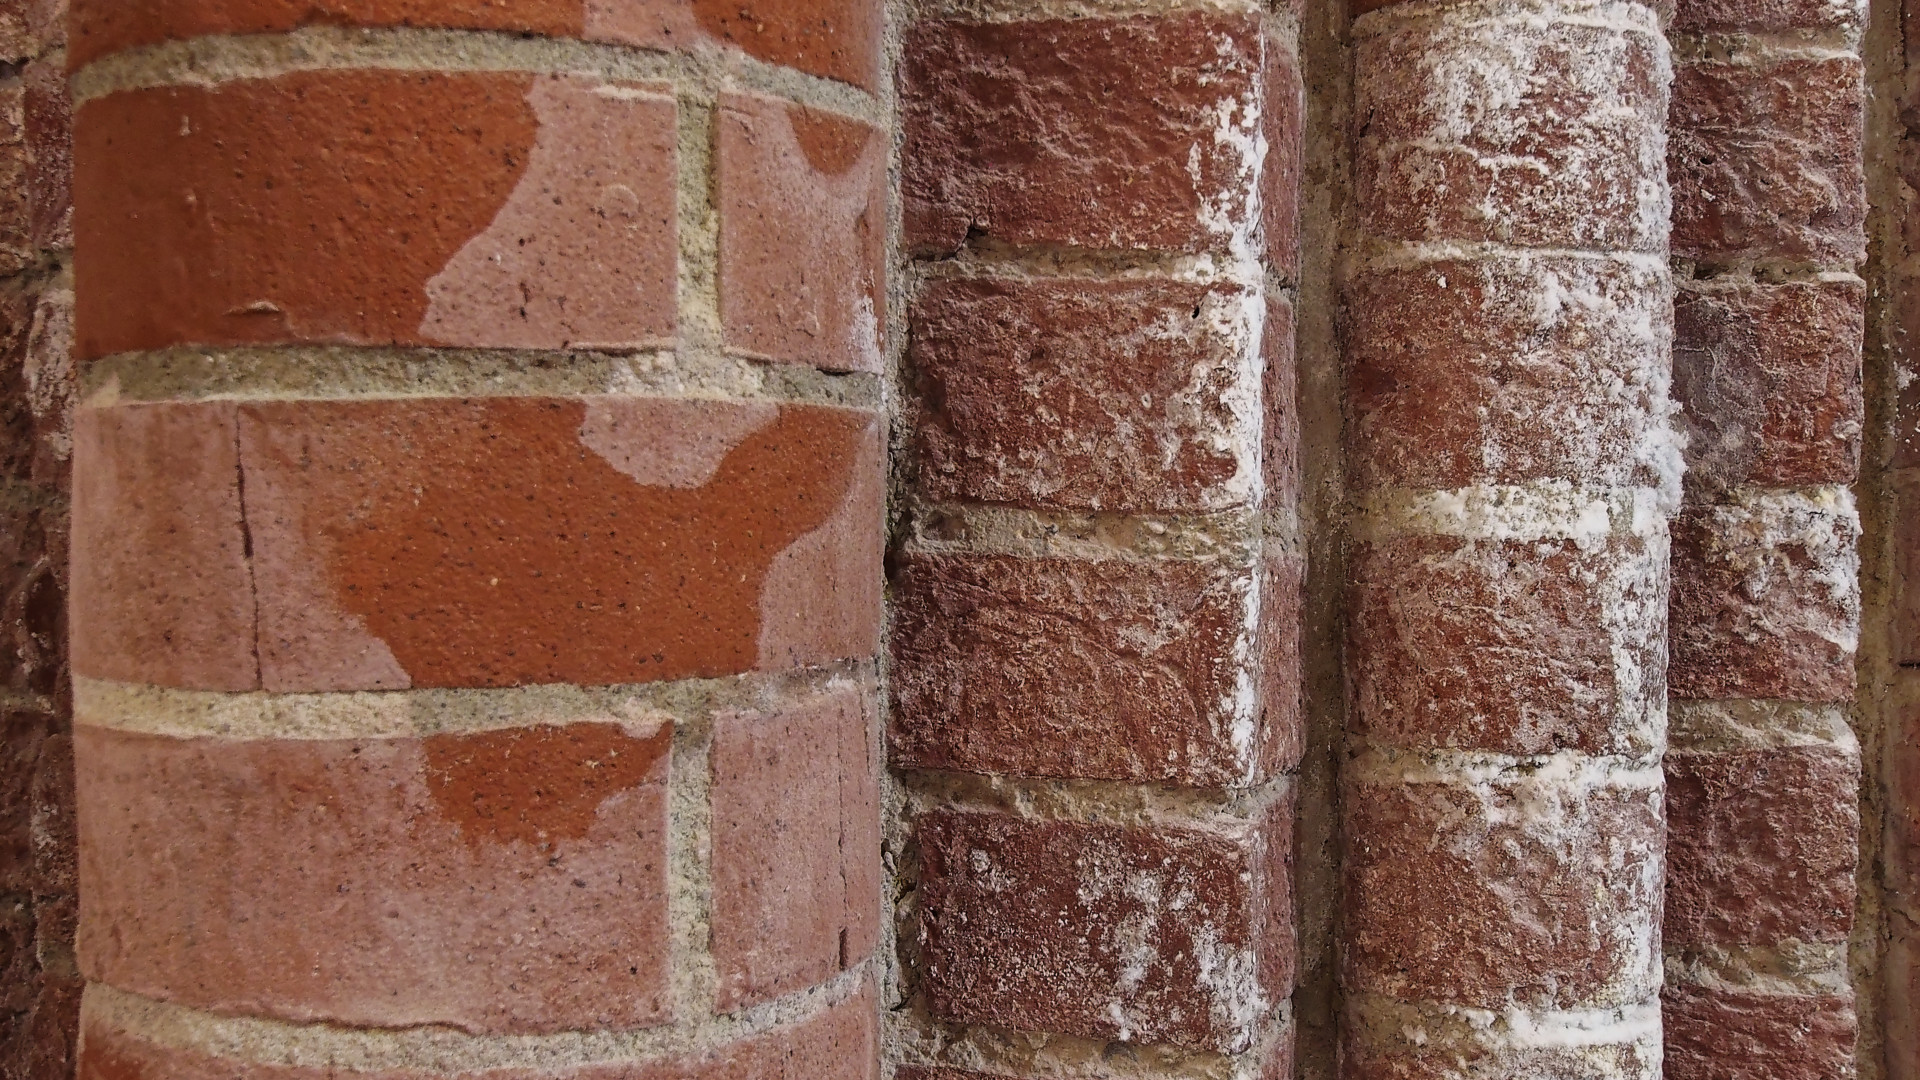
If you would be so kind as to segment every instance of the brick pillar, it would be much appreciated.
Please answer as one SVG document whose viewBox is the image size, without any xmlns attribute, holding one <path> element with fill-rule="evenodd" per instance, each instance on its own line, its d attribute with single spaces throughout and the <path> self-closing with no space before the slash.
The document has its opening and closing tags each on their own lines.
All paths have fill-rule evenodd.
<svg viewBox="0 0 1920 1080">
<path fill-rule="evenodd" d="M 1861 359 L 1866 288 L 1854 271 L 1864 257 L 1863 76 L 1858 50 L 1866 5 L 1680 0 L 1673 28 L 1676 74 L 1670 121 L 1669 168 L 1674 188 L 1675 388 L 1689 442 L 1686 504 L 1675 526 L 1671 619 L 1668 885 L 1665 924 L 1667 1077 L 1706 1080 L 1736 1068 L 1786 1080 L 1852 1076 L 1855 1024 L 1846 945 L 1854 917 L 1860 751 L 1848 720 L 1859 631 L 1859 525 L 1850 486 L 1857 477 L 1862 434 Z"/>
<path fill-rule="evenodd" d="M 1344 296 L 1350 402 L 1349 469 L 1358 507 L 1348 659 L 1353 700 L 1344 778 L 1345 1077 L 1660 1076 L 1659 921 L 1662 881 L 1667 509 L 1677 497 L 1679 461 L 1671 432 L 1667 192 L 1662 156 L 1670 64 L 1659 15 L 1640 2 L 1521 0 L 1360 4 L 1354 26 L 1357 230 Z"/>
<path fill-rule="evenodd" d="M 1293 955 L 1291 777 L 1300 755 L 1298 649 L 1300 580 L 1292 345 L 1302 91 L 1296 61 L 1297 12 L 1254 4 L 1147 3 L 1100 5 L 1060 19 L 1043 3 L 931 4 L 905 32 L 901 74 L 903 235 L 908 254 L 906 475 L 893 578 L 891 758 L 904 817 L 896 838 L 901 970 L 888 1048 L 908 1080 L 1059 1076 L 1125 1057 L 1144 1075 L 1291 1076 Z"/>
<path fill-rule="evenodd" d="M 67 662 L 66 604 L 73 405 L 70 170 L 62 6 L 50 0 L 6 0 L 0 8 L 0 200 L 0 988 L 0 1076 L 51 1080 L 72 1075 L 73 1036 L 82 992 L 72 953 L 75 900 L 72 795 L 71 687 Z"/>
<path fill-rule="evenodd" d="M 882 545 L 881 368 L 886 166 L 878 3 L 145 2 L 74 0 L 77 343 L 86 388 L 75 431 L 73 627 L 79 785 L 83 1075 L 308 1077 L 873 1076 L 877 1054 L 871 963 L 879 904 L 876 664 Z"/>
</svg>

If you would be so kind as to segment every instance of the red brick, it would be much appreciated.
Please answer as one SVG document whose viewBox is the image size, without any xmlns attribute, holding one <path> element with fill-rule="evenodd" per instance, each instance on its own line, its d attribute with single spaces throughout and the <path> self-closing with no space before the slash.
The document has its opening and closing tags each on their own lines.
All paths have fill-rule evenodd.
<svg viewBox="0 0 1920 1080">
<path fill-rule="evenodd" d="M 724 339 L 728 348 L 758 357 L 809 364 L 832 370 L 880 371 L 884 365 L 882 324 L 885 314 L 886 177 L 890 143 L 878 130 L 858 121 L 756 95 L 723 94 L 717 116 L 717 199 L 720 209 L 720 304 Z"/>
<path fill-rule="evenodd" d="M 1674 522 L 1669 687 L 1672 697 L 1686 699 L 1754 698 L 1814 701 L 1851 701 L 1855 685 L 1854 655 L 1859 626 L 1858 551 L 1859 528 L 1849 497 L 1825 503 L 1784 495 L 1774 499 L 1687 507 Z"/>
<path fill-rule="evenodd" d="M 1301 429 L 1298 405 L 1298 370 L 1295 338 L 1296 320 L 1294 305 L 1284 296 L 1269 297 L 1262 352 L 1263 360 L 1264 433 L 1263 466 L 1267 505 L 1291 507 L 1298 503 L 1301 481 Z"/>
<path fill-rule="evenodd" d="M 666 781 L 672 728 L 634 733 L 610 721 L 409 738 L 322 741 L 174 739 L 88 727 L 76 731 L 80 823 L 81 962 L 88 976 L 128 991 L 216 1011 L 384 1027 L 438 1024 L 475 1032 L 531 1032 L 644 1026 L 668 1020 Z"/>
<path fill-rule="evenodd" d="M 1801 259 L 1848 266 L 1864 259 L 1866 201 L 1863 159 L 1863 68 L 1858 58 L 1786 59 L 1763 65 L 1697 61 L 1676 65 L 1669 139 L 1669 170 L 1673 188 L 1673 255 L 1710 262 L 1740 259 Z"/>
<path fill-rule="evenodd" d="M 33 244 L 43 249 L 60 249 L 72 247 L 71 180 L 72 171 L 71 108 L 65 73 L 58 64 L 43 60 L 30 64 L 25 73 L 24 121 L 28 152 L 27 183 Z"/>
<path fill-rule="evenodd" d="M 285 32 L 306 26 L 422 27 L 485 30 L 569 37 L 654 48 L 692 48 L 706 43 L 732 46 L 756 58 L 871 89 L 877 87 L 882 43 L 882 12 L 878 0 L 515 0 L 510 5 L 488 0 L 159 0 L 133 5 L 114 0 L 74 0 L 72 59 L 76 66 L 131 47 L 207 35 Z"/>
<path fill-rule="evenodd" d="M 1843 997 L 1765 996 L 1691 986 L 1670 986 L 1663 994 L 1663 1024 L 1665 1031 L 1665 1076 L 1673 1080 L 1847 1080 L 1855 1075 L 1856 1017 L 1850 1000 Z"/>
<path fill-rule="evenodd" d="M 1555 256 L 1515 256 L 1475 260 L 1451 259 L 1361 271 L 1348 286 L 1344 302 L 1350 376 L 1351 442 L 1359 485 L 1449 489 L 1471 484 L 1560 479 L 1601 487 L 1656 483 L 1660 443 L 1648 435 L 1666 404 L 1667 332 L 1672 317 L 1662 269 L 1629 261 Z"/>
<path fill-rule="evenodd" d="M 255 607 L 241 513 L 235 405 L 228 403 L 79 411 L 76 417 L 71 650 L 76 675 L 211 690 L 240 691 L 259 686 L 254 640 Z"/>
<path fill-rule="evenodd" d="M 664 341 L 674 333 L 677 298 L 675 107 L 664 85 L 605 83 L 583 76 L 380 71 L 315 71 L 201 87 L 154 88 L 113 94 L 87 103 L 76 116 L 75 233 L 81 358 L 188 343 L 211 345 L 302 342 L 551 348 L 636 346 Z"/>
<path fill-rule="evenodd" d="M 521 1068 L 401 1066 L 355 1070 L 343 1066 L 258 1064 L 234 1057 L 219 1057 L 205 1050 L 166 1045 L 114 1027 L 111 1021 L 96 1015 L 87 1018 L 78 1080 L 877 1080 L 878 1039 L 875 996 L 870 987 L 800 1022 L 752 1034 L 695 1055 L 677 1059 L 573 1065 L 542 1063 Z"/>
<path fill-rule="evenodd" d="M 1262 168 L 1261 198 L 1268 262 L 1284 279 L 1297 280 L 1300 267 L 1300 190 L 1304 161 L 1305 92 L 1298 61 L 1293 50 L 1270 38 L 1265 45 L 1266 66 L 1263 75 L 1266 97 L 1262 116 L 1268 153 Z"/>
<path fill-rule="evenodd" d="M 1347 783 L 1346 796 L 1344 985 L 1351 991 L 1485 1009 L 1604 1008 L 1639 1002 L 1652 993 L 1663 833 L 1659 791 L 1650 787 L 1573 787 L 1549 772 L 1491 784 L 1385 783 Z"/>
<path fill-rule="evenodd" d="M 70 490 L 71 416 L 77 385 L 70 354 L 73 293 L 43 281 L 17 278 L 0 286 L 0 476 L 50 493 Z"/>
<path fill-rule="evenodd" d="M 1668 784 L 1667 902 L 1663 936 L 1669 945 L 1716 944 L 1765 944 L 1787 940 L 1844 942 L 1852 928 L 1860 814 L 1857 795 L 1861 767 L 1856 755 L 1825 746 L 1715 753 L 1670 751 L 1665 759 Z"/>
<path fill-rule="evenodd" d="M 1850 0 L 1678 0 L 1672 27 L 1675 31 L 1697 33 L 1758 32 L 1805 29 L 1860 29 L 1864 26 L 1865 4 Z"/>
<path fill-rule="evenodd" d="M 1171 783 L 1203 787 L 1247 785 L 1272 774 L 1299 743 L 1297 711 L 1288 701 L 1257 701 L 1259 675 L 1248 658 L 1257 656 L 1255 572 L 1251 566 L 1193 562 L 1097 561 L 989 556 L 914 555 L 901 558 L 894 583 L 892 761 L 897 767 Z M 1275 604 L 1297 604 L 1297 594 L 1282 593 Z"/>
<path fill-rule="evenodd" d="M 1548 18 L 1523 26 L 1505 18 L 1430 18 L 1357 38 L 1355 48 L 1355 193 L 1362 229 L 1379 239 L 1409 241 L 1485 241 L 1533 247 L 1666 253 L 1667 222 L 1660 181 L 1666 100 L 1664 48 L 1656 34 Z"/>
<path fill-rule="evenodd" d="M 1658 748 L 1665 714 L 1664 663 L 1666 577 L 1658 559 L 1639 541 L 1622 538 L 1584 552 L 1572 541 L 1465 541 L 1442 537 L 1408 537 L 1359 546 L 1352 561 L 1351 648 L 1354 693 L 1353 730 L 1375 744 L 1425 749 L 1468 749 L 1522 755 L 1574 750 L 1590 754 L 1644 754 Z"/>
<path fill-rule="evenodd" d="M 916 255 L 947 254 L 978 236 L 1009 244 L 1229 253 L 1237 234 L 1252 228 L 1260 179 L 1254 155 L 1267 91 L 1261 86 L 1265 46 L 1258 16 L 1193 11 L 1159 16 L 985 23 L 924 19 L 907 32 L 899 73 L 904 136 L 902 188 L 905 240 Z"/>
<path fill-rule="evenodd" d="M 1259 501 L 1253 456 L 1259 418 L 1249 414 L 1253 301 L 1237 288 L 1163 281 L 973 280 L 932 282 L 912 308 L 910 356 L 920 408 L 912 426 L 919 458 L 919 489 L 930 499 L 999 503 L 1030 507 L 1145 512 L 1220 509 Z"/>
<path fill-rule="evenodd" d="M 33 220 L 29 179 L 31 171 L 27 107 L 28 93 L 24 83 L 14 80 L 10 85 L 0 86 L 0 273 L 14 273 L 30 265 L 35 257 L 33 246 Z"/>
<path fill-rule="evenodd" d="M 1290 993 L 1292 984 L 1291 893 L 1286 887 L 1282 843 L 1291 836 L 1290 819 L 1277 827 L 1150 829 L 1063 822 L 1033 822 L 1000 815 L 943 811 L 926 814 L 915 825 L 923 872 L 918 893 L 927 1005 L 937 1019 L 1140 1043 L 1164 1043 L 1236 1053 L 1248 1048 L 1270 1011 Z"/>
<path fill-rule="evenodd" d="M 719 1008 L 730 1011 L 819 983 L 872 955 L 878 935 L 881 851 L 878 764 L 872 751 L 871 706 L 862 691 L 851 686 L 830 690 L 817 698 L 759 712 L 723 712 L 716 717 L 712 753 L 713 955 L 720 974 Z"/>
<path fill-rule="evenodd" d="M 1861 354 L 1865 324 L 1865 285 L 1849 280 L 1681 289 L 1675 299 L 1674 396 L 1682 407 L 1690 481 L 1723 487 L 1747 484 L 1774 487 L 1851 483 L 1858 474 L 1864 419 Z"/>
</svg>

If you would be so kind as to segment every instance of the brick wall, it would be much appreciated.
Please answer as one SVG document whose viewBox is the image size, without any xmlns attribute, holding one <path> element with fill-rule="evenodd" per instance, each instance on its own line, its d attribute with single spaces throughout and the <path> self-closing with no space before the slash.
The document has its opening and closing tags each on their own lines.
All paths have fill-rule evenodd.
<svg viewBox="0 0 1920 1080">
<path fill-rule="evenodd" d="M 877 4 L 78 3 L 73 10 L 77 358 L 87 366 L 73 436 L 73 611 L 84 1077 L 872 1076 L 877 1062 L 872 955 L 879 927 L 877 651 L 881 592 L 886 131 Z"/>
<path fill-rule="evenodd" d="M 900 812 L 889 848 L 902 882 L 888 1052 L 913 1080 L 1131 1072 L 1275 1077 L 1291 1075 L 1293 771 L 1300 757 L 1298 463 L 1293 350 L 1303 89 L 1297 59 L 1297 13 L 1284 5 L 1100 4 L 923 4 L 900 32 L 903 431 L 892 586 L 890 755 Z M 1143 1047 L 1131 1064 L 1112 1059 L 1118 1043 Z"/>
</svg>

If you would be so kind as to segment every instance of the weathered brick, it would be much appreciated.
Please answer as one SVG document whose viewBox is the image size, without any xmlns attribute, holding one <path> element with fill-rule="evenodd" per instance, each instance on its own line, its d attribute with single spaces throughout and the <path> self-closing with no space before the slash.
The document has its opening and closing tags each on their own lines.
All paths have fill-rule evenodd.
<svg viewBox="0 0 1920 1080">
<path fill-rule="evenodd" d="M 1262 352 L 1263 362 L 1264 432 L 1263 463 L 1266 504 L 1290 507 L 1298 503 L 1301 481 L 1301 429 L 1298 402 L 1298 370 L 1295 338 L 1296 320 L 1294 304 L 1284 296 L 1269 297 Z"/>
<path fill-rule="evenodd" d="M 1676 65 L 1668 154 L 1673 193 L 1673 251 L 1676 256 L 1712 262 L 1742 259 L 1805 259 L 1827 264 L 1854 264 L 1865 258 L 1864 97 L 1863 68 L 1857 57 L 1786 59 L 1760 64 L 1701 61 Z"/>
<path fill-rule="evenodd" d="M 543 348 L 625 347 L 662 342 L 674 333 L 676 318 L 675 106 L 665 86 L 498 72 L 314 71 L 200 87 L 176 86 L 114 93 L 88 102 L 76 115 L 75 232 L 80 358 L 187 343 L 331 342 Z"/>
<path fill-rule="evenodd" d="M 758 712 L 725 711 L 715 718 L 712 764 L 713 953 L 720 977 L 719 1006 L 730 1011 L 816 984 L 872 955 L 878 934 L 881 854 L 878 766 L 872 751 L 871 706 L 860 689 L 832 689 L 816 698 Z"/>
<path fill-rule="evenodd" d="M 1668 833 L 1665 939 L 1668 944 L 1765 944 L 1788 940 L 1842 942 L 1852 930 L 1860 811 L 1857 796 L 1861 765 L 1856 754 L 1828 747 L 1805 747 L 1718 753 L 1671 751 L 1666 756 Z"/>
<path fill-rule="evenodd" d="M 927 19 L 909 29 L 901 59 L 902 193 L 906 242 L 916 254 L 948 254 L 978 236 L 1009 244 L 1228 253 L 1252 230 L 1265 88 L 1261 85 L 1265 44 L 1258 17 L 1206 10 L 1151 16 L 983 23 Z"/>
<path fill-rule="evenodd" d="M 1737 494 L 1728 502 L 1688 506 L 1674 522 L 1669 687 L 1673 697 L 1686 699 L 1757 698 L 1803 701 L 1844 701 L 1853 698 L 1860 613 L 1858 547 L 1860 528 L 1850 495 L 1843 488 L 1812 494 Z"/>
<path fill-rule="evenodd" d="M 469 1031 L 528 1032 L 645 1026 L 669 1019 L 665 784 L 673 729 L 630 730 L 612 721 L 404 738 L 315 741 L 179 739 L 91 728 L 83 715 L 76 731 L 80 841 L 81 962 L 88 977 L 134 992 L 217 1011 L 385 1027 L 442 1024 Z"/>
<path fill-rule="evenodd" d="M 1856 0 L 1678 0 L 1672 27 L 1675 31 L 1698 33 L 1757 32 L 1810 29 L 1856 30 L 1865 27 L 1865 4 Z"/>
<path fill-rule="evenodd" d="M 997 556 L 912 555 L 901 558 L 894 581 L 892 760 L 897 766 L 1048 777 L 1096 778 L 1204 786 L 1242 786 L 1271 775 L 1298 740 L 1296 711 L 1289 702 L 1255 700 L 1259 676 L 1248 659 L 1258 656 L 1256 569 L 1230 563 L 1022 558 Z M 1283 590 L 1273 603 L 1298 605 L 1298 597 Z"/>
<path fill-rule="evenodd" d="M 1909 469 L 1890 474 L 1893 495 L 1891 511 L 1891 543 L 1897 577 L 1897 600 L 1890 651 L 1895 662 L 1905 666 L 1920 666 L 1920 473 Z"/>
<path fill-rule="evenodd" d="M 1910 910 L 1895 910 L 1889 914 L 1889 939 L 1884 956 L 1885 1033 L 1890 1080 L 1911 1080 L 1920 1061 L 1920 927 Z"/>
<path fill-rule="evenodd" d="M 882 6 L 874 0 L 515 0 L 510 5 L 490 0 L 159 0 L 132 5 L 115 0 L 73 0 L 71 53 L 76 66 L 127 48 L 207 35 L 285 32 L 306 26 L 424 27 L 505 31 L 663 48 L 719 44 L 735 47 L 758 59 L 872 89 L 877 85 L 882 41 Z"/>
<path fill-rule="evenodd" d="M 1691 286 L 1678 291 L 1675 301 L 1674 398 L 1682 405 L 1690 481 L 1718 488 L 1747 484 L 1775 487 L 1851 483 L 1858 473 L 1864 417 L 1861 356 L 1865 325 L 1865 283 L 1852 279 L 1718 288 Z"/>
<path fill-rule="evenodd" d="M 0 897 L 30 893 L 33 885 L 35 856 L 33 838 L 35 781 L 45 744 L 60 726 L 59 719 L 40 710 L 0 709 Z"/>
<path fill-rule="evenodd" d="M 24 126 L 28 153 L 26 181 L 33 244 L 43 249 L 62 249 L 72 247 L 71 179 L 72 173 L 71 107 L 65 72 L 54 61 L 42 60 L 29 65 L 25 72 Z"/>
<path fill-rule="evenodd" d="M 0 274 L 15 273 L 33 262 L 33 219 L 29 180 L 31 171 L 27 109 L 28 93 L 23 81 L 14 80 L 0 88 Z"/>
<path fill-rule="evenodd" d="M 1672 318 L 1663 268 L 1643 261 L 1549 255 L 1470 259 L 1451 258 L 1364 270 L 1349 285 L 1344 298 L 1354 463 L 1359 484 L 1448 489 L 1469 484 L 1559 479 L 1600 486 L 1655 483 L 1664 464 L 1658 420 L 1666 406 L 1667 346 Z"/>
<path fill-rule="evenodd" d="M 885 307 L 886 179 L 889 142 L 878 130 L 858 121 L 756 95 L 724 94 L 717 116 L 717 199 L 720 210 L 720 308 L 725 345 L 751 355 L 839 370 L 878 371 L 884 366 L 882 328 Z"/>
<path fill-rule="evenodd" d="M 783 669 L 869 655 L 876 651 L 880 602 L 880 431 L 870 413 L 818 406 L 615 398 L 409 399 L 141 406 L 84 412 L 76 521 L 75 654 L 78 671 L 100 677 L 211 689 L 338 690 L 573 682 L 605 685 Z"/>
<path fill-rule="evenodd" d="M 1681 985 L 1668 987 L 1663 994 L 1663 1025 L 1665 1032 L 1665 1076 L 1674 1080 L 1845 1080 L 1856 1075 L 1854 1049 L 1858 1022 L 1849 998 L 1772 996 Z"/>
<path fill-rule="evenodd" d="M 1663 738 L 1666 690 L 1663 676 L 1667 582 L 1661 559 L 1641 541 L 1623 538 L 1585 550 L 1572 541 L 1477 541 L 1417 536 L 1374 542 L 1357 548 L 1352 565 L 1351 629 L 1354 696 L 1353 729 L 1371 742 L 1395 747 L 1467 749 L 1524 755 L 1573 750 L 1593 754 L 1643 754 L 1655 750 Z"/>
<path fill-rule="evenodd" d="M 1606 1008 L 1642 1001 L 1653 992 L 1664 829 L 1657 786 L 1578 786 L 1565 779 L 1562 767 L 1522 768 L 1483 783 L 1422 782 L 1393 775 L 1390 783 L 1348 780 L 1346 800 L 1344 983 L 1350 990 L 1485 1009 Z"/>
<path fill-rule="evenodd" d="M 878 1037 L 874 995 L 871 986 L 798 1022 L 758 1032 L 681 1058 L 569 1065 L 549 1062 L 517 1068 L 507 1067 L 414 1064 L 356 1070 L 335 1064 L 258 1064 L 241 1058 L 218 1055 L 206 1048 L 169 1045 L 116 1027 L 108 1018 L 88 1016 L 78 1075 L 81 1080 L 743 1080 L 873 1080 L 877 1077 Z"/>
<path fill-rule="evenodd" d="M 1392 74 L 1359 79 L 1355 85 L 1355 194 L 1362 228 L 1376 238 L 1406 241 L 1489 241 L 1523 246 L 1664 253 L 1667 224 L 1660 163 L 1666 114 L 1665 59 L 1652 18 L 1641 32 L 1550 15 L 1524 27 L 1482 6 L 1458 17 L 1409 22 L 1356 37 L 1355 70 Z"/>
<path fill-rule="evenodd" d="M 1433 1080 L 1437 1077 L 1482 1080 L 1591 1080 L 1602 1077 L 1624 1080 L 1658 1080 L 1661 1074 L 1657 1024 L 1647 1024 L 1645 1033 L 1633 1031 L 1634 1024 L 1621 1024 L 1613 1031 L 1513 1031 L 1513 1027 L 1530 1027 L 1532 1018 L 1523 1013 L 1495 1020 L 1493 1029 L 1467 1030 L 1458 1018 L 1442 1014 L 1437 1018 L 1394 1016 L 1392 1025 L 1365 1013 L 1350 1016 L 1341 1031 L 1340 1075 L 1351 1080 Z M 1446 1065 L 1435 1067 L 1436 1057 Z"/>
<path fill-rule="evenodd" d="M 919 895 L 925 990 L 932 1013 L 940 1019 L 1142 1043 L 1163 1043 L 1233 1052 L 1248 1048 L 1269 1012 L 1290 993 L 1292 983 L 1291 894 L 1285 869 L 1291 817 L 1282 808 L 1270 826 L 1150 829 L 1063 822 L 1034 822 L 996 814 L 935 811 L 920 818 L 914 827 L 923 867 Z"/>
<path fill-rule="evenodd" d="M 1270 39 L 1265 46 L 1263 133 L 1267 143 L 1267 156 L 1262 166 L 1261 183 L 1263 225 L 1269 264 L 1284 278 L 1297 279 L 1300 267 L 1300 190 L 1304 161 L 1305 91 L 1298 60 L 1292 49 Z"/>
<path fill-rule="evenodd" d="M 912 427 L 919 458 L 918 487 L 930 499 L 1003 503 L 1029 507 L 1154 512 L 1219 509 L 1258 502 L 1260 417 L 1250 413 L 1255 302 L 1237 287 L 1153 281 L 978 279 L 936 282 L 924 289 L 912 309 L 910 354 L 919 406 Z"/>
</svg>

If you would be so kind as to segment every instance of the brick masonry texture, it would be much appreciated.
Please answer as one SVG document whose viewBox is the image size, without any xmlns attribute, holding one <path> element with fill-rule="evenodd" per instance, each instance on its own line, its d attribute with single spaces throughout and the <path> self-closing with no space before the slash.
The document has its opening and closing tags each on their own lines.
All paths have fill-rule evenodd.
<svg viewBox="0 0 1920 1080">
<path fill-rule="evenodd" d="M 89 977 L 132 991 L 214 1010 L 371 1026 L 439 1024 L 478 1033 L 646 1027 L 667 1020 L 666 779 L 672 728 L 634 732 L 611 722 L 369 741 L 170 739 L 91 728 L 82 716 L 76 735 L 79 758 L 81 963 Z"/>
<path fill-rule="evenodd" d="M 934 1014 L 943 1018 L 1133 1042 L 1161 1042 L 1233 1052 L 1248 1048 L 1263 1018 L 1291 989 L 1294 962 L 1288 860 L 1292 817 L 1283 804 L 1258 826 L 1221 832 L 1181 828 L 1143 829 L 1061 822 L 1031 822 L 1001 815 L 939 811 L 921 817 L 914 828 L 922 865 L 920 929 Z"/>
<path fill-rule="evenodd" d="M 1855 1075 L 1853 1047 L 1857 1019 L 1850 1001 L 1842 997 L 1769 996 L 1692 988 L 1670 988 L 1663 997 L 1668 1076 L 1681 1080 L 1745 1080 L 1749 1077 L 1767 1077 L 1779 1080 L 1836 1080 Z"/>
<path fill-rule="evenodd" d="M 82 482 L 76 496 L 75 654 L 82 674 L 202 689 L 358 690 L 560 682 L 629 683 L 788 668 L 868 655 L 876 648 L 879 572 L 878 424 L 865 413 L 824 407 L 634 399 L 478 399 L 147 405 L 82 412 L 77 437 Z"/>
<path fill-rule="evenodd" d="M 864 0 L 516 0 L 510 5 L 481 0 L 188 0 L 166 0 L 129 6 L 113 0 L 73 0 L 71 57 L 76 66 L 128 48 L 208 35 L 283 32 L 306 26 L 416 27 L 485 30 L 566 37 L 655 48 L 735 47 L 761 60 L 869 88 L 877 85 L 881 43 L 880 8 Z"/>
</svg>

